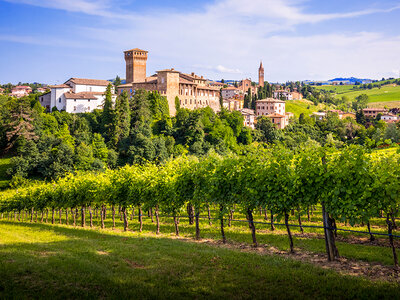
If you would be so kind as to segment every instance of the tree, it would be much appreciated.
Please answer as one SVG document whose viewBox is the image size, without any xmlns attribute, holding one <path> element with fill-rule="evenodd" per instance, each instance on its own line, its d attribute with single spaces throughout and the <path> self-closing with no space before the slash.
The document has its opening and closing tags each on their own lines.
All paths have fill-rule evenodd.
<svg viewBox="0 0 400 300">
<path fill-rule="evenodd" d="M 366 119 L 364 113 L 362 109 L 361 109 L 356 112 L 356 119 L 357 123 L 362 124 L 360 125 L 365 125 L 366 123 Z"/>
<path fill-rule="evenodd" d="M 115 126 L 114 128 L 114 113 L 112 97 L 112 86 L 113 85 L 109 84 L 106 89 L 104 101 L 103 105 L 102 122 L 102 131 L 107 141 L 111 140 Z"/>
<path fill-rule="evenodd" d="M 362 94 L 358 96 L 357 95 L 355 103 L 354 101 L 353 104 L 353 108 L 354 110 L 358 110 L 366 108 L 368 103 L 369 97 L 367 94 Z"/>
<path fill-rule="evenodd" d="M 123 90 L 123 93 L 117 98 L 115 106 L 114 119 L 114 129 L 112 133 L 111 142 L 114 147 L 124 139 L 129 138 L 130 128 L 130 121 L 131 117 L 130 116 L 129 101 L 127 92 Z"/>
<path fill-rule="evenodd" d="M 19 142 L 34 140 L 39 139 L 35 132 L 33 122 L 32 111 L 25 101 L 15 101 L 12 105 L 10 116 L 8 121 L 5 125 L 6 129 L 6 133 L 7 145 L 5 149 L 6 152 L 13 148 L 16 143 Z"/>
<path fill-rule="evenodd" d="M 265 116 L 262 116 L 257 118 L 257 120 L 256 129 L 260 131 L 261 133 L 261 138 L 263 142 L 272 143 L 278 139 L 280 135 L 278 129 L 276 129 L 275 125 L 272 123 L 270 119 Z"/>
<path fill-rule="evenodd" d="M 180 106 L 180 101 L 178 96 L 176 96 L 175 99 L 175 107 L 176 111 L 179 111 L 181 107 Z"/>
<path fill-rule="evenodd" d="M 115 90 L 117 91 L 117 88 L 120 84 L 121 86 L 121 80 L 119 76 L 117 75 L 114 81 Z"/>
</svg>

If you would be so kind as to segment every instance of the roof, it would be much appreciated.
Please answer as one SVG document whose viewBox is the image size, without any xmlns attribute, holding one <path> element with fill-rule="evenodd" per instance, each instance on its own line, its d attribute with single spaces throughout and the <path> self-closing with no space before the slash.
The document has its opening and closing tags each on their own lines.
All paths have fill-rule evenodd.
<svg viewBox="0 0 400 300">
<path fill-rule="evenodd" d="M 181 73 L 173 68 L 169 69 L 167 69 L 156 71 L 157 73 L 164 72 L 168 72 L 179 73 Z"/>
<path fill-rule="evenodd" d="M 254 110 L 246 108 L 244 108 L 239 111 L 243 114 L 250 115 L 255 115 L 255 114 Z"/>
<path fill-rule="evenodd" d="M 97 97 L 95 97 L 95 93 L 96 94 L 98 95 L 99 93 L 90 92 L 85 92 L 75 93 L 67 92 L 69 93 L 65 93 L 64 95 L 66 99 L 97 99 Z M 104 93 L 100 93 L 102 95 Z"/>
<path fill-rule="evenodd" d="M 197 89 L 203 89 L 208 90 L 219 91 L 219 89 L 215 87 L 209 86 L 197 86 Z"/>
<path fill-rule="evenodd" d="M 29 86 L 15 86 L 17 87 L 13 87 L 16 89 L 33 89 Z"/>
<path fill-rule="evenodd" d="M 370 110 L 375 111 L 379 111 L 386 112 L 387 110 L 388 109 L 380 108 L 366 108 L 362 110 L 365 111 L 372 111 Z"/>
<path fill-rule="evenodd" d="M 51 88 L 71 88 L 71 87 L 65 84 L 62 84 L 58 85 L 48 86 Z"/>
<path fill-rule="evenodd" d="M 221 90 L 240 90 L 238 88 L 231 86 L 226 87 L 228 88 L 224 88 Z"/>
<path fill-rule="evenodd" d="M 138 48 L 133 48 L 135 49 L 132 49 L 124 51 L 124 54 L 126 52 L 135 51 L 140 52 L 144 52 L 148 53 L 149 52 Z"/>
<path fill-rule="evenodd" d="M 107 86 L 112 83 L 111 82 L 107 80 L 90 79 L 78 78 L 71 78 L 65 82 L 71 82 L 78 85 L 88 85 L 103 86 Z"/>
<path fill-rule="evenodd" d="M 184 78 L 180 77 L 179 79 L 179 83 L 182 84 L 189 84 L 193 85 L 197 84 Z"/>
<path fill-rule="evenodd" d="M 285 118 L 285 116 L 277 113 L 273 113 L 273 114 L 268 115 L 265 117 L 274 118 Z"/>
<path fill-rule="evenodd" d="M 263 103 L 285 103 L 285 101 L 271 98 L 266 98 L 268 99 L 257 100 L 256 103 L 260 102 Z"/>
</svg>

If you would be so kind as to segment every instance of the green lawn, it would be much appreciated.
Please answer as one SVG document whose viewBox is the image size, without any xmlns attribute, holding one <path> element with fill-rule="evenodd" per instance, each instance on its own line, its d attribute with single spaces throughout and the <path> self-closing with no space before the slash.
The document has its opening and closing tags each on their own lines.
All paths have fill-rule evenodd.
<svg viewBox="0 0 400 300">
<path fill-rule="evenodd" d="M 6 174 L 7 169 L 10 167 L 10 158 L 0 158 L 0 190 L 7 188 L 10 180 L 8 176 Z"/>
<path fill-rule="evenodd" d="M 134 299 L 218 299 L 226 297 L 232 299 L 327 299 L 390 299 L 397 298 L 400 291 L 399 285 L 380 282 L 372 282 L 365 279 L 340 275 L 334 272 L 280 257 L 261 255 L 171 239 L 163 235 L 159 237 L 149 233 L 115 232 L 108 230 L 92 230 L 53 225 L 28 223 L 15 224 L 2 220 L 0 224 L 0 298 L 18 299 L 33 298 L 53 299 L 60 298 L 99 299 L 97 298 Z"/>
<path fill-rule="evenodd" d="M 289 100 L 285 101 L 286 103 L 286 112 L 290 112 L 294 113 L 294 114 L 297 119 L 300 115 L 302 113 L 306 115 L 310 115 L 314 112 L 321 110 L 329 109 L 326 105 L 320 104 L 317 106 L 314 105 L 313 102 L 304 99 L 302 100 Z"/>
</svg>

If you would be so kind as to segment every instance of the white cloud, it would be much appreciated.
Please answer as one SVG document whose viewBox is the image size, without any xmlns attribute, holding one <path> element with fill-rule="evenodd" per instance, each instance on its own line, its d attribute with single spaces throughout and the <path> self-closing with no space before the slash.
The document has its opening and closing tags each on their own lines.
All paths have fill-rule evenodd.
<svg viewBox="0 0 400 300">
<path fill-rule="evenodd" d="M 122 51 L 136 47 L 143 48 L 149 51 L 148 74 L 167 67 L 173 67 L 184 72 L 195 72 L 216 79 L 240 79 L 245 77 L 256 79 L 260 59 L 263 60 L 267 80 L 274 81 L 309 79 L 328 79 L 332 77 L 349 75 L 378 78 L 400 66 L 400 38 L 387 36 L 376 32 L 350 32 L 301 35 L 292 36 L 297 26 L 303 24 L 313 24 L 329 20 L 358 17 L 376 13 L 388 13 L 400 8 L 396 6 L 385 9 L 367 9 L 345 13 L 315 14 L 307 13 L 305 8 L 306 0 L 220 0 L 208 5 L 200 12 L 188 13 L 153 11 L 148 14 L 139 14 L 123 10 L 115 0 L 6 0 L 10 2 L 22 3 L 101 16 L 119 23 L 111 29 L 102 26 L 74 28 L 77 42 L 85 41 L 85 44 L 115 56 L 121 62 L 114 66 L 119 70 L 109 70 L 113 74 L 118 73 L 123 76 L 125 72 Z M 89 56 L 91 52 L 85 52 L 82 56 Z"/>
</svg>

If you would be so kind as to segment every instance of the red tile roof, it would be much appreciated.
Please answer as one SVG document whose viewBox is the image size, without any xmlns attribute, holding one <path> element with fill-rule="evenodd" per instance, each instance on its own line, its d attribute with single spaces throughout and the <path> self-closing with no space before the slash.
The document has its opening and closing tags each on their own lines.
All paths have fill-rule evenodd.
<svg viewBox="0 0 400 300">
<path fill-rule="evenodd" d="M 71 88 L 71 87 L 65 84 L 62 84 L 58 85 L 48 86 L 51 88 Z"/>
<path fill-rule="evenodd" d="M 107 86 L 112 83 L 106 80 L 89 79 L 79 78 L 71 78 L 65 83 L 69 82 L 76 83 L 74 84 L 81 85 L 86 85 L 103 86 Z"/>
<path fill-rule="evenodd" d="M 274 118 L 285 118 L 285 116 L 277 113 L 273 113 L 273 114 L 268 115 L 265 117 Z"/>
<path fill-rule="evenodd" d="M 144 52 L 148 53 L 149 52 L 138 48 L 133 48 L 135 49 L 132 49 L 124 51 L 124 54 L 126 52 L 135 51 L 140 52 Z"/>
<path fill-rule="evenodd" d="M 94 96 L 100 94 L 97 92 L 85 92 L 75 93 L 67 92 L 69 93 L 65 93 L 64 95 L 66 99 L 96 99 L 98 98 Z M 101 96 L 104 93 L 100 93 Z"/>
</svg>

